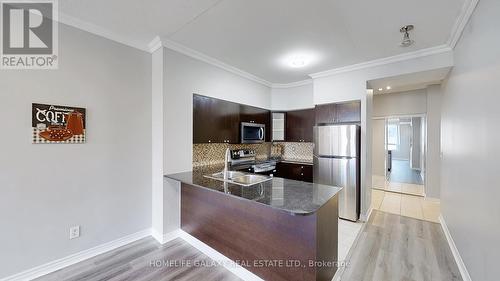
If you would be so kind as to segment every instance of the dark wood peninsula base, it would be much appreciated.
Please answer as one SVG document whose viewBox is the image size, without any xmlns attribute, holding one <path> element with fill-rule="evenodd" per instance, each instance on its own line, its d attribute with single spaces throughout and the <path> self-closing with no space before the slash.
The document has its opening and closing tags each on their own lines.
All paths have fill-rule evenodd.
<svg viewBox="0 0 500 281">
<path fill-rule="evenodd" d="M 331 280 L 337 270 L 338 234 L 338 196 L 333 197 L 313 213 L 305 215 L 294 214 L 256 202 L 235 197 L 221 192 L 217 192 L 184 183 L 182 183 L 181 194 L 181 228 L 185 231 L 249 270 L 258 276 L 266 280 L 281 280 L 285 281 L 300 280 Z M 280 200 L 277 195 L 275 200 Z"/>
</svg>

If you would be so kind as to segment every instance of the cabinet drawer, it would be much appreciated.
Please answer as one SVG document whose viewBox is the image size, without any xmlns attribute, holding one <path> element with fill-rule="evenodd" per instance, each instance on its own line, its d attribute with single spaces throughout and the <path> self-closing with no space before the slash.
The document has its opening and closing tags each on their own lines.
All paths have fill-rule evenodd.
<svg viewBox="0 0 500 281">
<path fill-rule="evenodd" d="M 284 163 L 282 162 L 277 164 L 277 171 L 274 176 L 295 180 L 309 182 L 313 182 L 313 166 L 311 165 L 300 164 L 290 163 Z"/>
</svg>

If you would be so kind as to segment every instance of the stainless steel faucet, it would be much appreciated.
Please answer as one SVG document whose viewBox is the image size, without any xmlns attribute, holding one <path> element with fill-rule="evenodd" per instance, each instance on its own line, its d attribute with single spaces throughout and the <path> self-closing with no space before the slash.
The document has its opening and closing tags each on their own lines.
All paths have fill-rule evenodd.
<svg viewBox="0 0 500 281">
<path fill-rule="evenodd" d="M 224 176 L 224 180 L 227 180 L 228 178 L 228 163 L 230 159 L 230 150 L 231 149 L 227 148 L 225 153 L 224 162 L 224 170 L 223 172 Z"/>
</svg>

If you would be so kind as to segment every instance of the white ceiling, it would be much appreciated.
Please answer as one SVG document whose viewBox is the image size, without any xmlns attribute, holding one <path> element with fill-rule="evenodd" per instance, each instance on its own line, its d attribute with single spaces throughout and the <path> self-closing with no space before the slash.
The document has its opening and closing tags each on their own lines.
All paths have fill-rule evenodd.
<svg viewBox="0 0 500 281">
<path fill-rule="evenodd" d="M 424 89 L 431 85 L 436 84 L 440 84 L 446 77 L 451 69 L 450 67 L 445 67 L 447 68 L 443 68 L 420 72 L 396 76 L 373 80 L 367 82 L 369 89 L 373 89 L 373 94 L 383 94 L 404 92 L 413 90 Z M 389 91 L 385 88 L 390 85 L 391 89 Z M 382 87 L 382 91 L 378 90 Z"/>
<path fill-rule="evenodd" d="M 132 45 L 145 47 L 156 35 L 170 40 L 273 83 L 291 83 L 309 78 L 308 74 L 344 66 L 445 44 L 449 38 L 465 0 L 321 0 L 146 0 L 140 1 L 106 0 L 66 0 L 59 2 L 61 17 L 70 21 L 84 23 L 100 29 L 102 33 L 128 42 Z M 313 61 L 305 68 L 290 68 L 283 63 L 283 58 L 296 52 L 310 55 Z M 411 35 L 417 44 L 408 48 L 398 47 L 402 37 L 398 29 L 405 24 L 414 24 L 416 28 Z"/>
</svg>

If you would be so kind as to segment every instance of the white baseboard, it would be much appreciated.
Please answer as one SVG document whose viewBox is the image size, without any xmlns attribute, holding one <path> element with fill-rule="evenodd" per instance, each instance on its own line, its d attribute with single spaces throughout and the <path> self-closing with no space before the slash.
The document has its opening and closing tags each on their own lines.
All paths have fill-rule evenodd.
<svg viewBox="0 0 500 281">
<path fill-rule="evenodd" d="M 151 236 L 160 243 L 163 244 L 164 244 L 163 239 L 163 235 L 159 233 L 159 232 L 152 228 L 151 231 Z"/>
<path fill-rule="evenodd" d="M 373 208 L 370 208 L 370 209 L 367 216 L 367 220 L 364 222 L 356 236 L 356 237 L 344 260 L 345 261 L 350 261 L 352 257 L 353 253 L 353 248 L 354 250 L 357 246 L 361 236 L 364 232 L 365 229 L 367 225 L 367 222 L 372 214 Z M 346 266 L 342 266 L 344 267 L 339 267 L 334 276 L 331 281 L 341 281 L 345 272 L 346 268 Z"/>
<path fill-rule="evenodd" d="M 424 197 L 424 200 L 427 201 L 436 203 L 440 203 L 440 199 L 438 198 L 428 197 Z"/>
<path fill-rule="evenodd" d="M 367 214 L 366 215 L 362 214 L 360 216 L 360 220 L 363 222 L 367 222 L 369 219 L 372 213 L 373 209 L 374 208 L 369 207 L 371 208 L 369 209 Z"/>
<path fill-rule="evenodd" d="M 262 281 L 264 280 L 236 263 L 230 259 L 201 241 L 187 233 L 179 229 L 180 237 L 191 245 L 206 255 L 213 260 L 220 263 L 228 270 L 240 278 L 246 281 Z"/>
<path fill-rule="evenodd" d="M 472 281 L 472 280 L 461 257 L 457 247 L 456 246 L 450 232 L 442 215 L 440 215 L 439 218 L 440 223 L 443 231 L 447 240 L 451 250 L 460 272 L 462 277 L 463 281 Z"/>
<path fill-rule="evenodd" d="M 157 231 L 153 229 L 151 233 L 151 236 L 161 244 L 164 244 L 169 242 L 175 239 L 180 237 L 180 229 L 178 229 L 162 235 L 157 232 Z"/>
<path fill-rule="evenodd" d="M 104 253 L 149 236 L 151 236 L 151 229 L 147 229 L 128 235 L 118 239 L 97 246 L 65 257 L 27 270 L 10 276 L 0 280 L 4 281 L 21 281 L 31 280 L 53 272 L 61 269 Z"/>
</svg>

